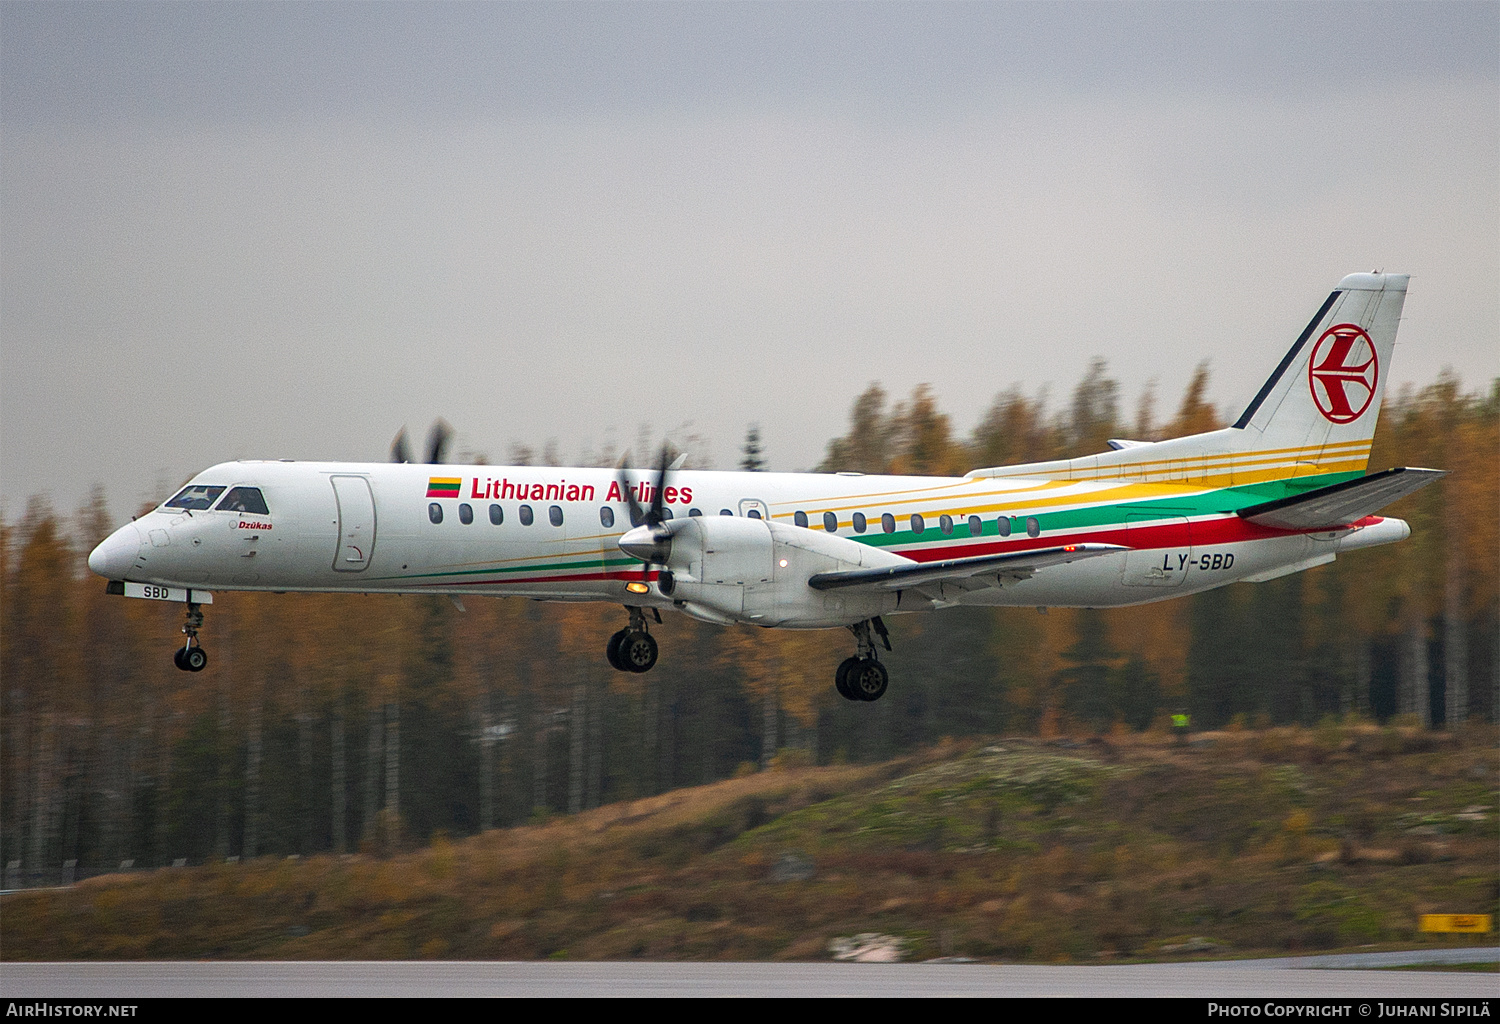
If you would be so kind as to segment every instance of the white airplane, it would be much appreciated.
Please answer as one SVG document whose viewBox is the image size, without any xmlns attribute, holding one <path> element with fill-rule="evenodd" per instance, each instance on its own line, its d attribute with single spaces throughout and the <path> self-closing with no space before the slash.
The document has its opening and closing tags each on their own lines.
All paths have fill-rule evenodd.
<svg viewBox="0 0 1500 1024">
<path fill-rule="evenodd" d="M 186 603 L 185 643 L 174 655 L 179 668 L 198 672 L 208 661 L 197 634 L 214 591 L 238 590 L 516 596 L 553 601 L 603 601 L 624 605 L 629 623 L 608 640 L 605 656 L 617 670 L 645 672 L 658 660 L 649 621 L 672 609 L 711 623 L 796 628 L 849 627 L 857 649 L 836 671 L 836 690 L 849 700 L 877 700 L 889 681 L 877 650 L 891 647 L 882 616 L 962 605 L 1113 607 L 1160 600 L 1242 581 L 1260 582 L 1330 562 L 1341 552 L 1405 539 L 1407 523 L 1372 513 L 1442 476 L 1441 470 L 1399 468 L 1364 476 L 1408 280 L 1406 275 L 1372 273 L 1346 276 L 1327 298 L 1232 427 L 1158 442 L 1110 440 L 1110 451 L 1073 459 L 971 471 L 962 478 L 686 471 L 664 458 L 655 475 L 633 478 L 626 470 L 409 464 L 403 431 L 392 450 L 400 464 L 238 460 L 211 467 L 157 509 L 122 527 L 91 552 L 89 565 L 116 595 Z"/>
</svg>

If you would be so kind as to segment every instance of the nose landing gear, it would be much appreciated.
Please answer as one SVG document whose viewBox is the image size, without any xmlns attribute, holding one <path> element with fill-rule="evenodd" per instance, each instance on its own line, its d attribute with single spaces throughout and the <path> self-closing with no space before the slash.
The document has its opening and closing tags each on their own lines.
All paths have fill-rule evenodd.
<svg viewBox="0 0 1500 1024">
<path fill-rule="evenodd" d="M 606 647 L 606 655 L 610 665 L 618 670 L 639 673 L 649 671 L 656 663 L 658 655 L 658 644 L 648 631 L 643 608 L 626 606 L 630 616 L 629 625 L 611 636 Z M 657 624 L 661 623 L 660 612 L 653 608 L 652 612 Z"/>
<path fill-rule="evenodd" d="M 877 701 L 886 691 L 889 679 L 888 672 L 878 659 L 876 643 L 871 634 L 871 626 L 888 652 L 891 648 L 888 631 L 878 616 L 847 627 L 855 636 L 858 654 L 844 660 L 836 670 L 835 683 L 837 692 L 846 699 L 853 701 Z"/>
<path fill-rule="evenodd" d="M 174 663 L 179 670 L 197 672 L 203 670 L 207 663 L 207 654 L 198 642 L 198 630 L 203 624 L 203 615 L 200 604 L 188 602 L 185 622 L 181 631 L 186 637 L 185 645 L 174 652 Z"/>
</svg>

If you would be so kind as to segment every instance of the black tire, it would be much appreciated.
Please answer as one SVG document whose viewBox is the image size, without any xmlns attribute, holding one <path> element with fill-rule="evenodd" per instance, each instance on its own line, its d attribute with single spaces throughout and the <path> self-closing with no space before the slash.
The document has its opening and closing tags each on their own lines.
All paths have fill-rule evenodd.
<svg viewBox="0 0 1500 1024">
<path fill-rule="evenodd" d="M 629 672 L 642 673 L 650 670 L 656 663 L 658 655 L 658 645 L 651 635 L 643 631 L 629 631 L 620 646 L 618 656 L 620 661 Z"/>
<path fill-rule="evenodd" d="M 182 657 L 183 665 L 188 671 L 197 672 L 202 671 L 206 666 L 208 658 L 205 651 L 200 647 L 195 646 L 184 650 Z"/>
<path fill-rule="evenodd" d="M 606 649 L 606 657 L 610 666 L 619 671 L 626 671 L 627 667 L 620 658 L 620 647 L 628 633 L 629 629 L 622 629 L 610 636 Z"/>
<path fill-rule="evenodd" d="M 888 684 L 888 673 L 881 663 L 872 658 L 860 660 L 856 666 L 851 669 L 847 677 L 847 686 L 860 700 L 873 702 L 880 699 L 886 691 Z"/>
<path fill-rule="evenodd" d="M 854 667 L 858 665 L 861 660 L 856 656 L 851 656 L 840 663 L 836 671 L 835 684 L 837 692 L 846 699 L 852 701 L 858 701 L 863 700 L 849 686 L 849 676 Z"/>
<path fill-rule="evenodd" d="M 185 648 L 179 648 L 174 651 L 173 660 L 175 665 L 179 670 L 186 671 L 190 670 L 184 659 L 185 652 Z"/>
</svg>

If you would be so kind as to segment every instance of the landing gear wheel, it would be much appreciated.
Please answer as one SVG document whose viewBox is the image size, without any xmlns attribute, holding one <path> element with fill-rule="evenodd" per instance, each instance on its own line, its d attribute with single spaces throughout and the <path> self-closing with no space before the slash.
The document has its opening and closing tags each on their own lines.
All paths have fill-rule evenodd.
<svg viewBox="0 0 1500 1024">
<path fill-rule="evenodd" d="M 203 670 L 207 663 L 207 653 L 200 647 L 194 646 L 187 648 L 179 648 L 174 653 L 173 660 L 177 668 L 184 671 L 198 672 Z"/>
<path fill-rule="evenodd" d="M 658 645 L 652 636 L 643 630 L 633 630 L 627 632 L 619 647 L 617 656 L 622 665 L 630 672 L 643 673 L 650 670 L 655 665 L 658 655 Z"/>
<path fill-rule="evenodd" d="M 849 687 L 849 677 L 852 670 L 860 663 L 860 659 L 854 655 L 840 663 L 836 671 L 835 682 L 837 692 L 846 699 L 852 701 L 859 701 L 863 699 Z"/>
<path fill-rule="evenodd" d="M 201 671 L 207 664 L 207 655 L 197 643 L 198 633 L 203 624 L 203 614 L 199 603 L 189 601 L 186 606 L 185 622 L 180 631 L 186 636 L 185 646 L 174 653 L 174 663 L 178 669 L 193 672 Z"/>
<path fill-rule="evenodd" d="M 888 672 L 882 664 L 872 658 L 860 659 L 848 673 L 846 679 L 846 686 L 859 699 L 865 701 L 875 701 L 880 699 L 886 691 L 888 684 Z"/>
<path fill-rule="evenodd" d="M 606 649 L 606 656 L 609 664 L 618 671 L 629 671 L 628 667 L 620 658 L 621 645 L 630 631 L 622 628 L 610 637 Z"/>
</svg>

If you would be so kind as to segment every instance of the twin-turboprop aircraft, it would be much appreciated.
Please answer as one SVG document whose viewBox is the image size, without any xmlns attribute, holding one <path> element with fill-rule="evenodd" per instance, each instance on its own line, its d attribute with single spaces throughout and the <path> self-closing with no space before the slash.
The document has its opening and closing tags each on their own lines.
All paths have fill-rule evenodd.
<svg viewBox="0 0 1500 1024">
<path fill-rule="evenodd" d="M 410 464 L 399 437 L 393 465 L 239 460 L 205 470 L 161 507 L 120 528 L 91 553 L 88 565 L 119 595 L 186 603 L 185 644 L 175 653 L 177 667 L 198 672 L 208 660 L 197 634 L 215 591 L 240 590 L 515 596 L 554 601 L 603 601 L 624 605 L 629 623 L 608 639 L 606 657 L 617 670 L 645 672 L 658 660 L 650 626 L 667 609 L 713 623 L 795 628 L 849 628 L 857 649 L 836 670 L 836 690 L 850 700 L 876 701 L 889 682 L 878 649 L 891 647 L 883 616 L 963 605 L 1110 607 L 1154 601 L 1243 581 L 1259 582 L 1327 563 L 1343 552 L 1404 539 L 1408 525 L 1373 513 L 1442 475 L 1437 470 L 1399 468 L 1364 476 L 1408 281 L 1407 275 L 1353 274 L 1340 281 L 1232 427 L 1154 443 L 1114 440 L 1107 452 L 1074 459 L 973 471 L 957 478 L 685 471 L 664 459 L 653 475 L 605 469 L 441 465 L 439 442 L 427 464 Z"/>
</svg>

